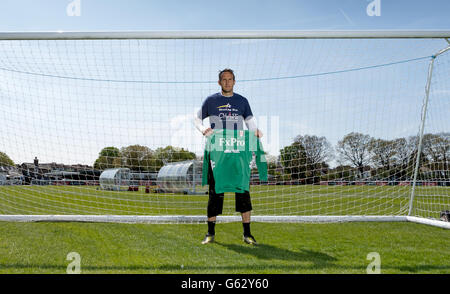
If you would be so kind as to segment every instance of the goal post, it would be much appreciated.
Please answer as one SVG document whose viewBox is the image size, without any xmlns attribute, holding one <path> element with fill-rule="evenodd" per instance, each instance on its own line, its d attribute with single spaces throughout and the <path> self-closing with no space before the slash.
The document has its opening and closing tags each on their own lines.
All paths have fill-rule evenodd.
<svg viewBox="0 0 450 294">
<path fill-rule="evenodd" d="M 450 228 L 450 224 L 439 220 L 441 211 L 450 210 L 450 123 L 447 118 L 450 108 L 450 31 L 138 31 L 94 32 L 0 32 L 0 221 L 71 221 L 161 223 L 198 223 L 206 221 L 207 187 L 201 185 L 204 138 L 194 126 L 194 117 L 207 96 L 221 91 L 217 83 L 219 69 L 232 68 L 236 75 L 235 92 L 247 98 L 258 125 L 264 135 L 261 139 L 266 155 L 269 175 L 268 182 L 259 182 L 257 167 L 253 164 L 250 186 L 253 208 L 252 221 L 283 222 L 409 221 Z M 222 222 L 239 221 L 241 217 L 234 210 L 234 195 L 226 192 L 224 212 L 217 220 Z"/>
<path fill-rule="evenodd" d="M 417 178 L 420 166 L 420 158 L 422 153 L 424 132 L 425 125 L 427 113 L 427 109 L 429 102 L 430 90 L 433 71 L 434 62 L 437 57 L 442 54 L 450 50 L 450 46 L 446 48 L 433 55 L 429 63 L 427 81 L 425 89 L 425 94 L 424 101 L 422 109 L 422 113 L 419 134 L 419 139 L 417 149 L 417 153 L 414 172 L 410 201 L 409 207 L 409 211 L 408 215 L 412 215 L 411 214 L 413 210 L 414 202 L 415 190 L 417 183 Z M 445 166 L 447 163 L 445 158 L 445 160 Z M 450 144 L 450 142 L 447 142 L 447 145 Z M 446 149 L 444 156 L 447 152 Z M 450 148 L 449 146 L 445 148 Z"/>
</svg>

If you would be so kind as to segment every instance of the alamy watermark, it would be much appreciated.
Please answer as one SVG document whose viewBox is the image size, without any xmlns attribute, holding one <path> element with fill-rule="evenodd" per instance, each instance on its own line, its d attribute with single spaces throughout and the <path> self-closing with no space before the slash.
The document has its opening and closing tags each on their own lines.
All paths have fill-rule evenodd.
<svg viewBox="0 0 450 294">
<path fill-rule="evenodd" d="M 194 152 L 198 151 L 203 153 L 202 138 L 203 137 L 200 131 L 196 129 L 193 123 L 193 118 L 198 114 L 198 110 L 195 106 L 185 114 L 174 116 L 167 127 L 162 124 L 161 127 L 156 129 L 154 134 L 157 136 L 164 137 L 168 133 L 170 134 L 169 138 L 171 146 L 187 146 L 189 150 Z M 280 122 L 280 117 L 275 115 L 269 116 L 260 116 L 254 117 L 257 122 L 257 128 L 264 134 L 259 140 L 263 148 L 268 154 L 276 154 L 281 149 L 280 136 L 281 129 Z M 222 126 L 224 121 L 225 121 L 225 129 L 235 129 L 235 124 L 244 126 L 245 124 L 244 119 L 228 120 L 222 121 L 221 117 L 209 116 L 205 125 L 209 128 L 211 124 L 218 124 Z M 256 145 L 256 141 L 250 141 L 249 151 L 257 151 Z M 216 150 L 224 150 L 215 145 Z"/>
<path fill-rule="evenodd" d="M 366 270 L 367 274 L 380 274 L 381 272 L 381 258 L 379 253 L 377 252 L 370 252 L 367 256 L 367 260 L 371 261 L 367 267 Z"/>
<path fill-rule="evenodd" d="M 381 0 L 374 0 L 370 2 L 367 7 L 366 10 L 367 15 L 372 17 L 373 16 L 381 16 Z"/>
<path fill-rule="evenodd" d="M 67 261 L 71 261 L 67 267 L 66 272 L 68 274 L 80 274 L 81 272 L 81 257 L 79 253 L 75 252 L 69 252 L 66 258 Z"/>
<path fill-rule="evenodd" d="M 68 4 L 66 8 L 66 12 L 68 16 L 81 16 L 81 0 L 74 0 Z"/>
</svg>

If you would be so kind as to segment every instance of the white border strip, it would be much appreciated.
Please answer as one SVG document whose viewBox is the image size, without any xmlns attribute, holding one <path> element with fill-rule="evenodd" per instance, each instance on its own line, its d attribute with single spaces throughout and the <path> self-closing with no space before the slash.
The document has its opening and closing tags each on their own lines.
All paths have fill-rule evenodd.
<svg viewBox="0 0 450 294">
<path fill-rule="evenodd" d="M 206 223 L 207 219 L 206 216 L 147 216 L 125 215 L 0 215 L 0 221 L 19 222 L 85 222 L 130 223 Z M 252 216 L 252 222 L 259 222 L 282 223 L 325 223 L 348 222 L 407 222 L 406 216 Z M 234 222 L 241 222 L 241 216 L 218 216 L 216 221 L 221 223 Z"/>
<path fill-rule="evenodd" d="M 0 40 L 70 40 L 93 39 L 319 39 L 368 38 L 450 38 L 450 31 L 422 30 L 415 31 L 393 30 L 384 30 L 344 31 L 309 31 L 287 30 L 269 31 L 261 30 L 259 31 L 252 30 L 248 31 L 107 31 L 85 32 L 67 32 L 63 31 L 43 32 L 0 32 Z"/>
</svg>

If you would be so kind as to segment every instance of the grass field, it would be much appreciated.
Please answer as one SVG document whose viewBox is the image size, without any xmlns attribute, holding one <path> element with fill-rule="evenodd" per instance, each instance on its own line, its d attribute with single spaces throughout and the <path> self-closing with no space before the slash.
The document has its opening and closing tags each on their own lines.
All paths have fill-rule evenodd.
<svg viewBox="0 0 450 294">
<path fill-rule="evenodd" d="M 113 273 L 228 274 L 265 274 L 344 273 L 365 274 L 370 261 L 366 256 L 371 252 L 379 252 L 381 260 L 381 273 L 450 273 L 450 231 L 443 229 L 411 223 L 350 223 L 328 224 L 275 224 L 253 223 L 252 232 L 261 244 L 255 248 L 241 241 L 241 225 L 237 223 L 218 224 L 216 232 L 217 243 L 205 245 L 199 244 L 206 230 L 205 225 L 182 224 L 176 225 L 116 224 L 83 223 L 0 223 L 0 273 L 65 273 L 70 261 L 65 260 L 70 252 L 78 252 L 81 257 L 81 273 Z"/>
<path fill-rule="evenodd" d="M 19 223 L 1 222 L 0 227 L 0 273 L 65 273 L 68 265 L 67 254 L 74 251 L 81 255 L 81 273 L 160 273 L 191 274 L 228 273 L 242 274 L 350 273 L 365 274 L 370 261 L 366 256 L 371 252 L 379 252 L 381 259 L 381 273 L 450 273 L 450 230 L 411 223 L 372 223 L 288 224 L 253 223 L 252 232 L 261 244 L 255 248 L 242 242 L 242 225 L 238 223 L 218 224 L 216 230 L 217 243 L 204 246 L 199 243 L 206 232 L 206 224 L 117 224 L 95 223 Z M 20 186 L 0 186 L 0 214 L 132 214 L 165 215 L 170 214 L 205 215 L 207 195 L 147 194 L 143 192 L 110 192 L 98 190 L 94 187 Z M 355 186 L 261 186 L 251 188 L 255 214 L 304 215 L 362 214 L 373 215 L 404 215 L 407 210 L 411 187 Z M 446 187 L 418 187 L 415 205 L 424 211 L 436 212 L 450 205 L 450 189 Z M 234 197 L 227 193 L 224 214 L 234 215 Z"/>
<path fill-rule="evenodd" d="M 207 195 L 160 194 L 156 193 L 145 194 L 142 186 L 139 192 L 116 192 L 99 190 L 93 186 L 2 186 L 0 190 L 0 214 L 106 214 L 149 215 L 205 215 Z M 408 212 L 411 187 L 407 186 L 322 186 L 304 185 L 302 186 L 251 186 L 251 192 L 253 205 L 255 214 L 264 215 L 403 215 Z M 440 210 L 450 209 L 450 187 L 417 187 L 414 207 L 421 211 L 422 216 L 438 218 Z M 234 195 L 226 192 L 224 214 L 234 214 Z"/>
</svg>

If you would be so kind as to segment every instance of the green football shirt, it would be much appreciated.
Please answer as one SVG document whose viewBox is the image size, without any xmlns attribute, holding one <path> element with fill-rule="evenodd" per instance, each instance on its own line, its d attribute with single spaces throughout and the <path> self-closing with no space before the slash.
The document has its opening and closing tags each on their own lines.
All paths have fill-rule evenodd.
<svg viewBox="0 0 450 294">
<path fill-rule="evenodd" d="M 260 141 L 253 132 L 246 130 L 231 130 L 221 129 L 219 130 L 214 130 L 213 134 L 207 137 L 204 154 L 202 176 L 202 185 L 208 185 L 208 172 L 209 166 L 211 166 L 215 183 L 215 189 L 216 193 L 231 192 L 243 193 L 245 191 L 249 191 L 250 185 L 251 163 L 255 154 L 255 161 L 259 174 L 260 181 L 267 181 L 267 164 L 262 145 Z"/>
</svg>

